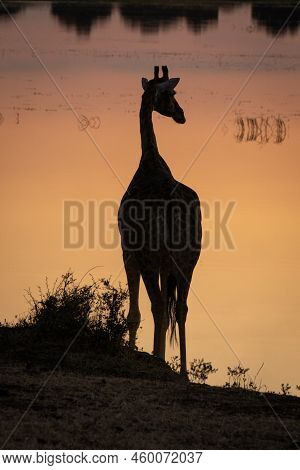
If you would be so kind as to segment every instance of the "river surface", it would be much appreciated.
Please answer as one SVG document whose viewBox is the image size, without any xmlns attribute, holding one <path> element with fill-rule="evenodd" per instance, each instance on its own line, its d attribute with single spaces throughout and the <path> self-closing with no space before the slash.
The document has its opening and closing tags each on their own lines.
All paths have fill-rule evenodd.
<svg viewBox="0 0 300 470">
<path fill-rule="evenodd" d="M 111 276 L 114 283 L 125 282 L 115 209 L 140 160 L 139 114 L 141 92 L 141 77 L 152 78 L 154 65 L 168 65 L 171 76 L 181 78 L 176 95 L 188 121 L 182 127 L 166 118 L 154 116 L 155 130 L 160 151 L 176 178 L 196 190 L 202 201 L 204 237 L 203 252 L 194 273 L 187 325 L 188 359 L 201 358 L 212 362 L 219 370 L 209 383 L 225 383 L 227 366 L 237 365 L 240 359 L 255 374 L 264 362 L 259 378 L 271 388 L 278 391 L 281 383 L 300 384 L 299 363 L 300 298 L 299 279 L 300 253 L 299 196 L 300 140 L 300 14 L 297 10 L 284 28 L 279 30 L 293 8 L 288 2 L 258 4 L 242 1 L 237 4 L 214 2 L 171 7 L 136 4 L 62 4 L 58 2 L 6 3 L 11 17 L 2 9 L 0 15 L 0 64 L 1 226 L 0 319 L 12 320 L 27 309 L 23 289 L 43 285 L 46 275 L 51 283 L 70 268 L 79 278 L 96 265 L 94 276 Z M 152 350 L 153 322 L 148 298 L 142 285 L 141 300 L 142 326 L 138 345 L 148 352 Z M 71 201 L 83 215 L 83 230 L 80 236 L 76 223 L 67 247 L 65 201 Z M 176 355 L 178 350 L 168 349 L 168 357 Z"/>
</svg>

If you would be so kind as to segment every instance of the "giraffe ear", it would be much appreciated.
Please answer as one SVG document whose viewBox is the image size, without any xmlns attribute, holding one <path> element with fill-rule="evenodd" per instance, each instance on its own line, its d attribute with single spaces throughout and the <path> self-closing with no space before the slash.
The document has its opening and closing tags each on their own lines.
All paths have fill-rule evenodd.
<svg viewBox="0 0 300 470">
<path fill-rule="evenodd" d="M 170 86 L 173 90 L 176 87 L 180 80 L 180 78 L 172 78 L 169 80 Z"/>
<path fill-rule="evenodd" d="M 143 77 L 141 82 L 142 84 L 143 89 L 146 90 L 148 86 L 148 81 L 147 79 Z"/>
</svg>

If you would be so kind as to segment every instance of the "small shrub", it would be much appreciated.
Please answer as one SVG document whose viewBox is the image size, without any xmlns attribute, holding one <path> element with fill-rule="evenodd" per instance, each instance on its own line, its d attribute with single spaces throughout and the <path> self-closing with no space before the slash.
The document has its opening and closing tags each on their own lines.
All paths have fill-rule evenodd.
<svg viewBox="0 0 300 470">
<path fill-rule="evenodd" d="M 174 372 L 179 373 L 180 371 L 180 360 L 179 356 L 173 356 L 169 362 L 167 362 L 168 364 Z"/>
<path fill-rule="evenodd" d="M 205 362 L 203 358 L 199 359 L 194 359 L 190 364 L 190 369 L 187 371 L 188 373 L 189 380 L 194 383 L 198 383 L 202 384 L 206 383 L 209 375 L 217 372 L 219 370 L 214 368 L 210 362 Z M 168 364 L 169 364 L 173 371 L 179 373 L 180 371 L 180 358 L 177 356 L 173 356 Z"/>
<path fill-rule="evenodd" d="M 251 369 L 247 368 L 243 368 L 239 363 L 239 365 L 233 368 L 232 368 L 228 366 L 227 369 L 227 376 L 229 377 L 229 381 L 225 383 L 225 387 L 238 388 L 246 388 L 247 380 L 246 374 Z"/>
<path fill-rule="evenodd" d="M 285 394 L 285 396 L 290 394 L 290 391 L 291 387 L 287 382 L 286 384 L 282 383 L 281 386 L 281 391 L 284 396 Z"/>
<path fill-rule="evenodd" d="M 199 359 L 194 359 L 190 364 L 189 376 L 191 381 L 191 382 L 205 384 L 207 380 L 209 375 L 217 372 L 219 370 L 212 366 L 211 362 L 205 362 L 203 358 Z"/>
<path fill-rule="evenodd" d="M 224 387 L 229 388 L 242 388 L 246 390 L 255 391 L 259 391 L 263 388 L 267 387 L 261 383 L 257 386 L 256 380 L 264 365 L 263 362 L 253 379 L 249 375 L 250 368 L 243 368 L 240 364 L 232 368 L 228 366 L 227 369 L 227 375 L 229 379 L 224 385 Z"/>
</svg>

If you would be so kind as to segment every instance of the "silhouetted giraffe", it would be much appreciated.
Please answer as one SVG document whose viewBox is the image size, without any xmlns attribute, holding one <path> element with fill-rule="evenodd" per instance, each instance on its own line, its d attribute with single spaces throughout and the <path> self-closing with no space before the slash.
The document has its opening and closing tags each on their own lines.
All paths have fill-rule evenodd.
<svg viewBox="0 0 300 470">
<path fill-rule="evenodd" d="M 135 347 L 137 330 L 140 324 L 141 316 L 139 308 L 139 294 L 140 276 L 142 276 L 150 301 L 155 324 L 153 353 L 165 359 L 166 334 L 169 324 L 171 328 L 171 338 L 174 337 L 177 321 L 179 330 L 181 365 L 181 373 L 186 375 L 186 349 L 185 326 L 188 308 L 187 299 L 193 271 L 200 255 L 201 243 L 201 216 L 199 198 L 193 190 L 174 179 L 168 166 L 159 153 L 153 128 L 152 117 L 153 110 L 181 124 L 185 123 L 184 113 L 175 98 L 175 88 L 180 79 L 176 78 L 169 79 L 167 66 L 163 66 L 163 77 L 159 79 L 159 67 L 155 66 L 153 80 L 142 79 L 143 92 L 140 113 L 140 124 L 142 155 L 139 166 L 121 202 L 119 212 L 119 227 L 121 235 L 124 263 L 128 281 L 130 304 L 128 318 L 129 337 L 130 347 Z"/>
</svg>

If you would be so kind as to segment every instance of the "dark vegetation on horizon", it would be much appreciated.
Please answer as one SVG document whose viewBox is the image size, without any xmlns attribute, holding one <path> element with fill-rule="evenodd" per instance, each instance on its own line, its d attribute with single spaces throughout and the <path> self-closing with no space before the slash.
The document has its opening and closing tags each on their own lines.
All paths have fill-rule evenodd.
<svg viewBox="0 0 300 470">
<path fill-rule="evenodd" d="M 73 0 L 69 1 L 51 1 L 51 13 L 66 29 L 74 29 L 80 35 L 89 35 L 94 25 L 106 22 L 111 16 L 114 10 L 118 10 L 125 24 L 131 28 L 137 28 L 143 33 L 156 33 L 161 29 L 165 29 L 175 24 L 180 20 L 184 19 L 189 29 L 195 33 L 200 33 L 209 27 L 216 25 L 218 21 L 219 9 L 230 11 L 246 4 L 251 4 L 251 14 L 255 25 L 265 30 L 271 35 L 276 35 L 283 23 L 290 13 L 296 2 L 292 0 L 288 1 L 256 1 L 246 0 L 236 1 L 216 0 L 210 1 L 192 0 L 184 1 L 180 0 L 158 1 L 153 0 L 137 1 L 84 1 Z M 294 34 L 298 31 L 300 23 L 300 13 L 298 8 L 280 34 Z M 34 2 L 4 2 L 11 15 L 15 15 L 34 5 Z M 5 10 L 0 6 L 0 20 L 9 19 Z"/>
<path fill-rule="evenodd" d="M 127 290 L 121 287 L 117 288 L 112 286 L 109 279 L 92 280 L 89 284 L 82 284 L 75 279 L 73 272 L 67 272 L 50 287 L 46 278 L 45 289 L 38 287 L 39 296 L 35 298 L 30 289 L 26 291 L 26 297 L 29 307 L 29 311 L 27 315 L 17 320 L 15 324 L 4 323 L 0 326 L 9 330 L 18 330 L 35 337 L 40 341 L 44 339 L 60 339 L 71 340 L 79 331 L 81 337 L 97 343 L 102 347 L 115 349 L 126 345 L 126 323 L 124 305 L 128 295 Z"/>
</svg>

